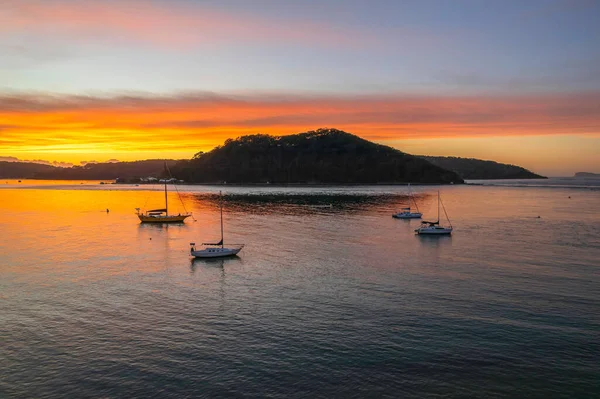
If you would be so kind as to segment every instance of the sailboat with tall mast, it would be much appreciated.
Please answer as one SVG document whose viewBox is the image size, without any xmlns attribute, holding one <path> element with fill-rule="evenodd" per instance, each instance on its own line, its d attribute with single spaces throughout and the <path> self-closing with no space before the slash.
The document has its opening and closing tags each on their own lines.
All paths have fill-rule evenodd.
<svg viewBox="0 0 600 399">
<path fill-rule="evenodd" d="M 410 187 L 410 183 L 408 184 L 409 196 L 409 207 L 401 208 L 401 212 L 392 215 L 393 218 L 402 219 L 419 219 L 422 217 L 422 213 L 419 211 L 418 206 L 412 194 Z M 411 211 L 410 201 L 415 204 L 416 212 Z"/>
<path fill-rule="evenodd" d="M 142 223 L 183 223 L 186 218 L 187 218 L 193 215 L 188 212 L 176 214 L 169 214 L 168 199 L 168 193 L 167 184 L 169 183 L 169 179 L 164 179 L 164 194 L 165 206 L 164 208 L 148 210 L 142 213 L 140 208 L 136 208 L 137 215 Z M 165 172 L 170 176 L 170 172 L 165 161 Z"/>
<path fill-rule="evenodd" d="M 423 221 L 421 222 L 421 226 L 414 231 L 420 235 L 451 235 L 453 228 L 444 206 L 441 200 L 440 194 L 438 190 L 438 198 L 437 219 L 435 222 Z M 445 215 L 449 225 L 449 227 L 444 227 L 440 225 L 440 205 L 442 206 Z"/>
<path fill-rule="evenodd" d="M 244 246 L 244 244 L 231 244 L 227 247 L 224 246 L 223 214 L 223 208 L 222 193 L 219 191 L 220 203 L 220 218 L 221 238 L 218 243 L 202 243 L 203 246 L 207 246 L 203 249 L 196 249 L 195 243 L 190 243 L 190 255 L 196 258 L 215 258 L 233 256 L 238 254 Z"/>
</svg>

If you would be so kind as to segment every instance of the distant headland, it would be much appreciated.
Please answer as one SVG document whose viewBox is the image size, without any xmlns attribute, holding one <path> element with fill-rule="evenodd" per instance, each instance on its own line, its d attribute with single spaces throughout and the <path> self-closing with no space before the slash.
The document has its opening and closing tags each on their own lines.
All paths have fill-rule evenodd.
<svg viewBox="0 0 600 399">
<path fill-rule="evenodd" d="M 582 172 L 576 172 L 574 176 L 575 177 L 596 177 L 600 178 L 600 173 Z"/>
<path fill-rule="evenodd" d="M 147 160 L 128 162 L 119 162 L 89 163 L 83 166 L 59 167 L 43 164 L 23 162 L 8 162 L 4 161 L 0 162 L 0 178 L 15 178 L 36 179 L 59 180 L 114 180 L 120 177 L 128 179 L 132 179 L 149 176 L 157 177 L 162 175 L 166 161 L 169 168 L 179 161 L 173 160 L 155 159 L 157 160 Z"/>
<path fill-rule="evenodd" d="M 337 129 L 319 129 L 314 131 L 285 136 L 251 135 L 226 140 L 224 144 L 206 152 L 199 152 L 191 160 L 173 160 L 157 159 L 128 162 L 89 163 L 83 166 L 61 167 L 25 162 L 0 162 L 0 178 L 21 178 L 71 180 L 113 180 L 130 183 L 142 183 L 165 177 L 164 166 L 166 162 L 174 178 L 189 183 L 270 184 L 395 184 L 408 183 L 435 184 L 461 184 L 466 179 L 505 179 L 544 178 L 521 167 L 482 160 L 451 157 L 414 156 L 384 145 L 377 144 Z"/>
<path fill-rule="evenodd" d="M 497 179 L 546 179 L 547 177 L 536 174 L 524 168 L 515 165 L 505 164 L 487 160 L 483 160 L 468 158 L 452 157 L 430 156 L 420 156 L 423 158 L 443 168 L 454 171 L 464 179 L 471 180 L 476 180 L 483 179 L 488 180 Z"/>
</svg>

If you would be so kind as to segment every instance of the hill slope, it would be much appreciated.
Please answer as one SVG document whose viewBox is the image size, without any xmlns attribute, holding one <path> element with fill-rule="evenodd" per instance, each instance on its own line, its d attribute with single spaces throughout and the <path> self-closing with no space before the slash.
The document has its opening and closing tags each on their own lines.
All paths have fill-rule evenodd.
<svg viewBox="0 0 600 399">
<path fill-rule="evenodd" d="M 593 178 L 600 177 L 600 175 L 599 173 L 583 172 L 576 172 L 574 175 L 574 177 L 591 177 Z"/>
<path fill-rule="evenodd" d="M 519 166 L 469 158 L 428 156 L 418 156 L 442 168 L 456 172 L 461 178 L 466 179 L 526 179 L 545 178 Z"/>
<path fill-rule="evenodd" d="M 316 183 L 367 184 L 413 182 L 418 183 L 462 183 L 463 181 L 456 173 L 448 171 L 425 160 L 399 151 L 389 147 L 373 143 L 348 133 L 333 129 L 317 129 L 319 130 L 287 136 L 277 137 L 265 135 L 253 135 L 240 137 L 234 140 L 228 139 L 224 144 L 206 153 L 198 153 L 191 161 L 181 161 L 171 169 L 176 178 L 195 183 L 216 183 L 220 182 L 237 183 Z"/>
<path fill-rule="evenodd" d="M 37 174 L 42 173 L 48 173 L 57 170 L 62 169 L 60 168 L 44 164 L 25 162 L 14 162 L 0 161 L 0 178 L 34 178 Z"/>
<path fill-rule="evenodd" d="M 122 162 L 100 163 L 90 163 L 83 166 L 75 166 L 68 168 L 55 168 L 52 170 L 37 172 L 34 177 L 40 179 L 61 179 L 76 180 L 80 179 L 99 180 L 113 180 L 117 178 L 128 179 L 152 176 L 158 177 L 163 176 L 165 160 L 143 160 L 145 161 Z M 178 161 L 172 160 L 166 160 L 170 168 L 174 164 Z"/>
</svg>

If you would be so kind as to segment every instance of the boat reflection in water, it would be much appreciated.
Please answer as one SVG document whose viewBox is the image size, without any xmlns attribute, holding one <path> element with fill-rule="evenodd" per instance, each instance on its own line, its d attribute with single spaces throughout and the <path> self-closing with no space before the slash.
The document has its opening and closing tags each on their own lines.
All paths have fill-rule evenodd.
<svg viewBox="0 0 600 399">
<path fill-rule="evenodd" d="M 218 269 L 222 268 L 226 265 L 240 264 L 243 260 L 239 257 L 235 256 L 230 257 L 208 258 L 202 258 L 192 257 L 190 260 L 190 264 L 191 272 L 194 273 L 198 267 L 205 267 L 209 269 Z"/>
</svg>

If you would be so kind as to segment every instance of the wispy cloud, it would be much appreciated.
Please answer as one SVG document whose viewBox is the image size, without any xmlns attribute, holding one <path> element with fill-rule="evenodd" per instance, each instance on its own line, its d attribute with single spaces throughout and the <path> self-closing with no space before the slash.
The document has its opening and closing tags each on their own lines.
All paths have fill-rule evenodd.
<svg viewBox="0 0 600 399">
<path fill-rule="evenodd" d="M 305 44 L 320 46 L 356 46 L 372 44 L 374 39 L 366 33 L 359 33 L 349 29 L 316 22 L 288 19 L 284 21 L 275 21 L 254 14 L 234 13 L 192 2 L 155 2 L 138 0 L 104 1 L 83 0 L 79 1 L 57 0 L 21 0 L 5 2 L 0 6 L 0 34 L 43 34 L 47 36 L 65 37 L 71 40 L 86 39 L 96 39 L 119 43 L 127 40 L 170 48 L 187 47 L 203 44 L 221 44 L 229 42 L 240 44 L 251 42 L 270 43 Z"/>
<path fill-rule="evenodd" d="M 600 55 L 591 54 L 583 59 L 573 59 L 563 60 L 552 65 L 547 69 L 537 70 L 523 75 L 505 76 L 501 77 L 488 75 L 484 72 L 469 71 L 468 67 L 459 72 L 445 71 L 438 74 L 435 78 L 439 83 L 465 89 L 477 89 L 489 92 L 493 91 L 507 93 L 512 92 L 541 91 L 549 92 L 576 85 L 583 87 L 600 89 L 600 69 L 596 67 L 600 62 Z"/>
<path fill-rule="evenodd" d="M 6 154 L 41 151 L 63 153 L 110 152 L 116 150 L 151 151 L 208 149 L 227 138 L 252 133 L 290 134 L 318 127 L 337 127 L 379 142 L 391 142 L 410 138 L 481 137 L 567 134 L 600 135 L 600 92 L 549 95 L 474 97 L 444 97 L 399 95 L 377 96 L 307 96 L 290 94 L 220 95 L 208 93 L 192 93 L 169 96 L 138 95 L 134 96 L 104 97 L 32 95 L 7 95 L 0 97 L 0 117 L 4 122 L 0 139 L 0 149 Z"/>
</svg>

